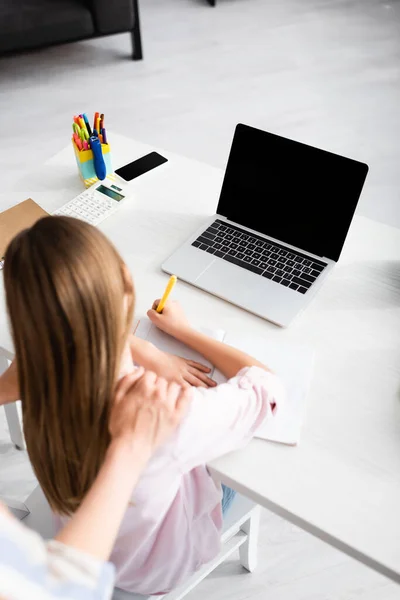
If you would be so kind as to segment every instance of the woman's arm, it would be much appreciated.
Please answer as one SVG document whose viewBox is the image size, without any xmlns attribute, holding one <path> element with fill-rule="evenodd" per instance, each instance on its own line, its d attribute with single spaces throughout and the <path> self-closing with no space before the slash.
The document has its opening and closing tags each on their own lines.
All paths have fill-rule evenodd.
<svg viewBox="0 0 400 600">
<path fill-rule="evenodd" d="M 118 384 L 110 422 L 110 431 L 112 439 L 105 461 L 92 487 L 82 503 L 69 522 L 57 536 L 57 540 L 102 560 L 107 560 L 111 551 L 134 487 L 148 461 L 158 446 L 162 444 L 177 427 L 186 412 L 191 394 L 190 389 L 184 390 L 175 383 L 171 383 L 149 371 L 144 374 L 142 369 L 138 369 L 133 373 L 126 376 Z"/>
<path fill-rule="evenodd" d="M 147 314 L 151 321 L 158 327 L 201 354 L 208 360 L 228 378 L 234 377 L 243 367 L 257 366 L 269 371 L 268 367 L 249 355 L 240 350 L 212 338 L 192 328 L 187 320 L 181 307 L 177 302 L 168 302 L 161 313 L 156 312 L 158 301 L 154 301 L 153 307 Z"/>
<path fill-rule="evenodd" d="M 14 360 L 8 368 L 0 377 L 0 405 L 14 402 L 20 398 L 16 360 Z"/>
<path fill-rule="evenodd" d="M 109 425 L 112 440 L 104 463 L 95 482 L 79 508 L 55 540 L 44 542 L 40 536 L 17 521 L 4 507 L 0 505 L 0 559 L 2 576 L 0 580 L 0 598 L 12 598 L 23 600 L 29 597 L 64 598 L 90 598 L 104 600 L 111 598 L 114 581 L 114 567 L 102 561 L 108 559 L 134 486 L 147 461 L 156 449 L 175 430 L 185 414 L 192 390 L 183 391 L 177 384 L 170 383 L 151 372 L 143 373 L 143 369 L 137 369 L 134 373 L 123 378 L 117 387 Z"/>
<path fill-rule="evenodd" d="M 111 444 L 107 452 L 105 460 L 94 483 L 78 509 L 67 524 L 55 538 L 58 541 L 101 560 L 107 560 L 114 545 L 118 530 L 127 507 L 134 487 L 146 465 L 149 458 L 148 447 L 137 448 L 135 453 L 133 446 L 124 440 L 117 441 Z"/>
</svg>

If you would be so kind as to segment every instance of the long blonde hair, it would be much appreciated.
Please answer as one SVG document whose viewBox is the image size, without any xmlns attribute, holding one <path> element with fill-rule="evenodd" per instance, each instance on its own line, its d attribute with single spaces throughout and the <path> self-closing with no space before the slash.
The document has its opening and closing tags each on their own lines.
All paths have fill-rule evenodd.
<svg viewBox="0 0 400 600">
<path fill-rule="evenodd" d="M 116 249 L 99 230 L 79 220 L 66 217 L 46 217 L 16 236 L 8 246 L 5 256 L 4 276 L 6 299 L 14 342 L 23 412 L 24 432 L 29 456 L 39 482 L 51 507 L 60 514 L 70 514 L 75 511 L 92 484 L 103 461 L 109 441 L 108 423 L 110 408 L 120 360 L 132 320 L 134 305 L 134 288 L 125 265 Z M 126 297 L 128 306 L 123 304 Z"/>
</svg>

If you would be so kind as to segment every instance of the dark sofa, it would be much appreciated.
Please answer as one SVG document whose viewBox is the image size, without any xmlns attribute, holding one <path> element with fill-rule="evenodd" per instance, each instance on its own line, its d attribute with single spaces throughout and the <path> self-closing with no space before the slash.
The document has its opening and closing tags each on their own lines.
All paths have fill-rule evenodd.
<svg viewBox="0 0 400 600">
<path fill-rule="evenodd" d="M 0 54 L 8 53 L 78 40 L 124 32 L 130 32 L 132 36 L 133 50 L 133 60 L 142 59 L 142 49 L 139 16 L 138 0 L 0 0 Z"/>
</svg>

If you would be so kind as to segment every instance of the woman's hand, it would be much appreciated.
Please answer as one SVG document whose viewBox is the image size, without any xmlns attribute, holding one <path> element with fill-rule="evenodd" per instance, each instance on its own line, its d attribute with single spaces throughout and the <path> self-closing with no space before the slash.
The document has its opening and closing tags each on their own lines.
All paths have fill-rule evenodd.
<svg viewBox="0 0 400 600">
<path fill-rule="evenodd" d="M 169 334 L 177 339 L 181 339 L 181 336 L 187 331 L 192 329 L 190 324 L 186 317 L 180 304 L 176 301 L 168 301 L 160 314 L 156 310 L 156 309 L 160 301 L 159 299 L 154 302 L 152 308 L 147 313 L 147 315 L 152 322 L 160 329 Z"/>
<path fill-rule="evenodd" d="M 146 369 L 155 372 L 158 376 L 163 377 L 169 381 L 173 381 L 184 387 L 190 386 L 201 387 L 213 387 L 217 385 L 208 375 L 210 368 L 195 361 L 190 360 L 167 353 L 160 350 L 153 344 L 147 341 L 132 335 L 129 340 L 132 359 Z"/>
<path fill-rule="evenodd" d="M 127 443 L 134 449 L 138 449 L 142 455 L 152 455 L 157 448 L 162 445 L 178 426 L 186 413 L 192 395 L 190 388 L 184 389 L 174 382 L 170 382 L 152 372 L 139 367 L 136 371 L 122 378 L 117 385 L 113 406 L 110 417 L 109 428 L 113 442 L 120 441 Z"/>
</svg>

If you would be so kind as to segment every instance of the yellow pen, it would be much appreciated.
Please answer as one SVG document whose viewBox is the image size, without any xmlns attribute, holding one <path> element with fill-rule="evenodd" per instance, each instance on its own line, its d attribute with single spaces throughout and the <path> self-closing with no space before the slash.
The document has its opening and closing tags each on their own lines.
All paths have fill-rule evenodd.
<svg viewBox="0 0 400 600">
<path fill-rule="evenodd" d="M 156 310 L 158 313 L 162 312 L 162 311 L 171 292 L 178 278 L 174 275 L 172 275 L 169 280 L 163 295 L 158 305 Z"/>
</svg>

